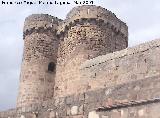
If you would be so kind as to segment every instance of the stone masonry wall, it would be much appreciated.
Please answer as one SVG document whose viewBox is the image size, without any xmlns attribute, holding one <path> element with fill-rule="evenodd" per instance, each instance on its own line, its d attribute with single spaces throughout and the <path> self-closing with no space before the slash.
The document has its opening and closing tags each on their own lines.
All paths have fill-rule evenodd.
<svg viewBox="0 0 160 118">
<path fill-rule="evenodd" d="M 58 19 L 53 17 L 46 14 L 35 14 L 26 18 L 24 25 L 24 51 L 21 69 L 20 81 L 19 92 L 17 100 L 17 107 L 20 107 L 44 101 L 52 98 L 54 93 L 54 87 L 55 81 L 54 83 L 55 74 L 56 72 L 55 67 L 54 68 L 53 72 L 52 72 L 48 70 L 50 62 L 54 63 L 51 65 L 56 66 L 57 59 L 58 41 L 58 40 L 56 36 L 56 31 L 58 24 L 59 20 Z"/>
<path fill-rule="evenodd" d="M 89 113 L 89 118 L 158 118 L 160 117 L 159 112 L 160 112 L 159 107 L 160 109 L 160 104 L 156 102 L 155 103 L 149 104 L 141 104 L 140 106 L 134 105 L 131 107 L 123 108 L 123 107 L 120 109 L 115 109 L 108 111 L 104 109 L 102 111 L 98 111 L 98 112 L 93 111 Z"/>
<path fill-rule="evenodd" d="M 79 6 L 72 9 L 67 15 L 66 19 L 63 21 L 61 23 L 58 28 L 58 32 L 57 33 L 59 34 L 63 32 L 65 32 L 67 26 L 69 26 L 73 23 L 74 24 L 76 20 L 83 18 L 86 19 L 100 19 L 104 21 L 104 22 L 110 24 L 118 33 L 118 31 L 122 33 L 125 37 L 128 37 L 128 28 L 126 24 L 117 18 L 115 14 L 108 10 L 99 6 L 89 5 L 85 5 L 83 6 Z"/>
<path fill-rule="evenodd" d="M 63 21 L 51 16 L 44 14 L 35 14 L 28 17 L 25 22 L 24 29 L 24 52 L 21 70 L 19 92 L 17 102 L 17 108 L 9 110 L 4 112 L 0 112 L 0 118 L 79 118 L 159 118 L 160 96 L 160 53 L 160 39 L 136 46 L 137 47 L 127 48 L 128 44 L 128 27 L 111 12 L 103 8 L 95 6 L 83 6 L 75 8 L 68 14 L 66 19 Z"/>
<path fill-rule="evenodd" d="M 82 7 L 77 7 L 74 9 L 68 14 L 67 19 L 60 23 L 59 27 L 58 28 L 59 37 L 61 40 L 60 45 L 58 51 L 57 72 L 56 77 L 55 96 L 64 96 L 68 94 L 72 94 L 75 93 L 78 88 L 74 89 L 72 88 L 76 86 L 79 73 L 78 69 L 81 64 L 85 61 L 96 57 L 100 55 L 102 55 L 126 48 L 128 45 L 128 30 L 126 25 L 115 16 L 115 15 L 103 8 L 94 6 L 80 6 Z"/>
<path fill-rule="evenodd" d="M 73 95 L 65 97 L 49 100 L 45 102 L 37 104 L 33 104 L 29 106 L 10 110 L 4 112 L 0 112 L 0 118 L 39 118 L 80 118 L 159 118 L 160 106 L 160 76 L 153 76 L 155 77 L 150 77 L 144 78 L 140 80 L 119 85 L 114 87 L 110 87 L 87 92 L 77 95 Z"/>
<path fill-rule="evenodd" d="M 146 43 L 130 48 L 129 48 L 119 51 L 98 57 L 87 61 L 82 64 L 80 68 L 80 73 L 81 75 L 79 81 L 77 81 L 78 85 L 74 86 L 73 82 L 73 87 L 69 89 L 71 90 L 74 88 L 75 91 L 82 92 L 91 90 L 95 90 L 101 88 L 109 87 L 113 87 L 120 84 L 127 83 L 133 81 L 140 80 L 146 77 L 151 77 L 156 75 L 160 75 L 160 52 L 159 54 L 160 48 L 160 39 L 159 39 Z M 79 88 L 76 91 L 75 88 Z"/>
</svg>

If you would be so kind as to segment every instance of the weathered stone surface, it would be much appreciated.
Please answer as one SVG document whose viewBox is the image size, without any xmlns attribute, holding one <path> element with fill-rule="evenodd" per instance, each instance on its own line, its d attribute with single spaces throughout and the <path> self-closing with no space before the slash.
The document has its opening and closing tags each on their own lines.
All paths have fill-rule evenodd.
<svg viewBox="0 0 160 118">
<path fill-rule="evenodd" d="M 51 110 L 49 117 L 50 118 L 56 118 L 56 112 L 52 111 Z"/>
<path fill-rule="evenodd" d="M 101 7 L 93 6 L 82 6 L 75 8 L 69 13 L 64 21 L 46 14 L 35 14 L 27 17 L 24 26 L 24 52 L 21 70 L 19 93 L 17 101 L 17 108 L 2 112 L 0 112 L 0 118 L 160 118 L 160 56 L 160 39 L 132 47 L 127 49 L 128 43 L 128 28 L 126 24 L 118 19 L 113 13 Z"/>
<path fill-rule="evenodd" d="M 21 68 L 20 83 L 19 92 L 17 102 L 17 107 L 28 106 L 28 105 L 40 102 L 45 101 L 52 98 L 54 93 L 54 89 L 56 68 L 57 57 L 58 45 L 59 42 L 57 38 L 54 33 L 54 29 L 56 29 L 58 25 L 58 19 L 50 16 L 46 14 L 36 14 L 30 16 L 26 18 L 25 22 L 24 31 L 24 51 L 22 64 Z"/>
<path fill-rule="evenodd" d="M 124 49 L 128 46 L 128 29 L 126 25 L 121 21 L 113 14 L 109 11 L 100 7 L 92 6 L 83 6 L 81 7 L 77 7 L 72 10 L 68 15 L 66 19 L 59 25 L 57 33 L 59 34 L 60 39 L 63 39 L 60 43 L 58 51 L 57 68 L 55 83 L 55 96 L 59 96 L 59 97 L 73 94 L 84 93 L 82 92 L 87 91 L 92 88 L 91 87 L 86 81 L 81 81 L 82 79 L 78 76 L 80 75 L 79 68 L 81 64 L 87 60 L 92 59 L 98 56 Z M 96 73 L 91 77 L 96 78 Z"/>
<path fill-rule="evenodd" d="M 81 65 L 81 69 L 80 75 L 81 73 L 81 80 L 77 83 L 81 83 L 81 81 L 88 83 L 90 86 L 90 90 L 95 90 L 99 88 L 111 87 L 124 83 L 126 83 L 143 79 L 146 77 L 150 77 L 158 75 L 160 75 L 160 68 L 159 70 L 160 61 L 158 61 L 160 56 L 159 52 L 160 50 L 159 45 L 160 40 L 158 39 L 147 43 L 141 44 L 137 46 L 119 51 L 107 54 L 107 55 L 100 56 L 85 62 Z M 137 86 L 135 86 L 134 90 L 137 90 L 142 89 Z M 112 89 L 106 91 L 106 94 L 109 94 Z M 133 97 L 135 96 L 131 96 L 129 97 Z M 96 77 L 95 75 L 96 72 Z"/>
<path fill-rule="evenodd" d="M 71 115 L 77 115 L 78 113 L 78 106 L 72 106 L 71 111 Z"/>
<path fill-rule="evenodd" d="M 89 113 L 88 118 L 100 118 L 99 115 L 100 114 L 98 114 L 94 111 L 90 112 Z"/>
<path fill-rule="evenodd" d="M 23 116 L 26 118 L 52 118 L 56 117 L 67 118 L 86 118 L 96 116 L 94 117 L 103 118 L 114 118 L 112 117 L 119 118 L 143 118 L 141 117 L 147 118 L 151 118 L 152 116 L 156 116 L 153 118 L 157 118 L 159 117 L 158 113 L 160 112 L 159 110 L 160 104 L 160 100 L 158 96 L 160 96 L 159 90 L 160 82 L 160 76 L 156 76 L 154 77 L 146 78 L 143 80 L 139 80 L 135 82 L 131 82 L 127 84 L 117 85 L 119 86 L 112 87 L 112 91 L 111 93 L 106 95 L 106 90 L 110 90 L 108 88 L 100 89 L 102 90 L 91 91 L 84 93 L 85 98 L 83 102 L 75 95 L 72 96 L 77 99 L 76 102 L 71 103 L 68 107 L 68 105 L 66 101 L 63 100 L 66 98 L 59 98 L 59 101 L 65 101 L 63 102 L 59 102 L 58 101 L 57 106 L 49 106 L 52 101 L 48 101 L 48 103 L 35 104 L 33 106 L 35 107 L 29 107 L 14 109 L 9 111 L 3 112 L 0 113 L 0 118 L 6 118 L 10 117 L 13 118 L 17 118 L 17 110 L 19 113 L 19 117 Z M 135 94 L 138 96 L 136 99 L 133 97 L 127 97 L 134 93 L 135 90 Z M 137 87 L 137 86 L 142 89 L 133 89 L 133 88 Z M 45 108 L 44 106 L 43 108 L 44 104 L 46 104 Z M 102 108 L 99 110 L 97 109 Z"/>
</svg>

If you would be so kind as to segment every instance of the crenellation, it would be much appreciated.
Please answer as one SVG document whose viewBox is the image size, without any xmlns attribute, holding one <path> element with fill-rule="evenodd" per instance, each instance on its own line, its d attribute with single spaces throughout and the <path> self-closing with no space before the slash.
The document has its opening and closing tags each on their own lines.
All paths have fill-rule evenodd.
<svg viewBox="0 0 160 118">
<path fill-rule="evenodd" d="M 47 14 L 33 14 L 31 15 L 25 19 L 24 28 L 23 27 L 23 32 L 26 32 L 28 30 L 29 32 L 32 28 L 36 29 L 41 28 L 47 29 L 48 28 L 53 28 L 53 30 L 55 30 L 57 26 L 58 23 L 62 21 L 62 20 L 55 17 L 51 16 Z"/>
<path fill-rule="evenodd" d="M 106 25 L 107 25 L 109 29 L 110 27 L 114 32 L 118 32 L 122 34 L 123 35 L 125 36 L 123 37 L 128 37 L 128 28 L 126 26 L 125 27 L 123 23 L 119 23 L 119 25 L 115 25 L 111 22 L 107 21 L 106 23 L 106 21 L 102 19 L 92 18 L 80 18 L 82 19 L 77 19 L 72 21 L 68 23 L 64 22 L 64 24 L 58 26 L 58 29 L 57 34 L 61 36 L 62 32 L 66 32 L 72 27 L 79 24 L 80 25 L 82 25 L 86 23 L 95 24 L 99 24 L 101 27 L 103 22 L 105 26 Z"/>
<path fill-rule="evenodd" d="M 77 7 L 73 9 L 73 14 L 72 11 L 68 14 L 67 18 L 58 26 L 58 30 L 57 33 L 62 40 L 63 38 L 63 42 L 60 43 L 58 51 L 58 58 L 57 62 L 58 64 L 56 78 L 56 87 L 59 90 L 55 90 L 55 96 L 61 95 L 62 96 L 72 92 L 70 91 L 74 92 L 73 88 L 71 91 L 72 86 L 76 85 L 79 78 L 79 74 L 78 67 L 85 61 L 96 57 L 100 55 L 105 55 L 105 54 L 124 49 L 128 46 L 128 33 L 122 34 L 121 29 L 121 21 L 118 19 L 108 11 L 100 7 L 91 6 L 84 6 L 80 7 Z M 120 26 L 116 27 L 115 26 L 117 22 Z M 115 19 L 115 22 L 111 21 Z M 99 13 L 104 13 L 103 15 Z M 129 30 L 126 27 L 125 29 Z M 63 74 L 62 76 L 62 72 L 63 70 Z M 79 88 L 80 86 L 76 87 Z M 98 17 L 96 16 L 99 15 Z"/>
<path fill-rule="evenodd" d="M 56 29 L 52 30 L 52 27 L 45 28 L 43 27 L 38 27 L 37 29 L 34 27 L 29 30 L 27 29 L 24 33 L 23 38 L 24 40 L 27 35 L 31 35 L 33 33 L 42 33 L 46 32 L 47 33 L 49 31 L 51 31 L 51 33 L 56 35 L 57 31 Z"/>
<path fill-rule="evenodd" d="M 65 31 L 65 27 L 70 25 L 71 24 L 76 24 L 77 20 L 84 19 L 94 19 L 105 20 L 103 21 L 107 24 L 109 24 L 114 27 L 114 29 L 118 30 L 123 33 L 126 38 L 128 35 L 128 29 L 126 24 L 118 19 L 116 16 L 109 11 L 105 9 L 101 8 L 103 7 L 91 6 L 80 6 L 82 7 L 77 7 L 70 11 L 67 16 L 66 18 L 61 24 L 58 28 L 59 30 L 58 29 L 58 34 L 63 31 L 63 32 Z M 86 13 L 89 11 L 90 11 L 90 14 Z"/>
<path fill-rule="evenodd" d="M 16 108 L 6 111 L 0 113 L 0 118 L 82 118 L 134 118 L 150 117 L 159 118 L 160 94 L 159 90 L 160 82 L 160 53 L 160 41 L 159 39 L 133 47 L 128 48 L 128 26 L 124 22 L 117 18 L 115 14 L 108 10 L 99 6 L 89 5 L 74 7 L 67 15 L 66 19 L 62 20 L 47 14 L 34 14 L 26 18 L 23 31 L 24 47 L 23 59 L 21 67 L 20 82 Z"/>
<path fill-rule="evenodd" d="M 57 54 L 59 41 L 57 37 L 56 36 L 56 31 L 58 24 L 60 20 L 46 14 L 35 14 L 26 18 L 24 26 L 24 49 L 23 60 L 21 70 L 19 94 L 17 101 L 17 107 L 29 105 L 35 103 L 41 102 L 52 98 L 53 96 L 54 86 L 55 82 L 54 81 L 56 70 Z"/>
</svg>

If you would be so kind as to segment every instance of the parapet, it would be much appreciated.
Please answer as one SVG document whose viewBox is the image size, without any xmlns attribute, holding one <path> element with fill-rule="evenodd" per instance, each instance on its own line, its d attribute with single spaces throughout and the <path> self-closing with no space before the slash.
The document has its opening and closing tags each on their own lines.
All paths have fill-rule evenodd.
<svg viewBox="0 0 160 118">
<path fill-rule="evenodd" d="M 133 58 L 135 54 L 141 53 L 145 52 L 149 50 L 152 50 L 157 47 L 157 48 L 160 47 L 160 39 L 157 39 L 141 44 L 138 45 L 133 47 L 129 47 L 120 51 L 118 51 L 111 53 L 105 55 L 99 56 L 93 59 L 85 61 L 81 66 L 80 68 L 82 69 L 80 70 L 92 67 L 98 65 L 105 63 L 112 60 L 123 58 L 129 56 L 133 56 Z M 153 58 L 153 56 L 151 56 L 149 57 Z M 149 53 L 147 54 L 149 55 Z M 152 53 L 150 54 L 152 55 Z"/>
<path fill-rule="evenodd" d="M 72 27 L 74 25 L 78 24 L 79 22 L 83 22 L 84 19 L 84 21 L 87 20 L 94 21 L 94 20 L 106 23 L 109 26 L 114 29 L 114 31 L 122 33 L 125 37 L 128 37 L 128 28 L 126 24 L 116 17 L 117 16 L 110 11 L 106 9 L 99 6 L 91 5 L 85 5 L 83 6 L 79 6 L 72 9 L 68 14 L 66 18 L 67 19 L 63 21 L 59 27 L 58 34 L 62 33 L 63 32 L 70 27 Z"/>
<path fill-rule="evenodd" d="M 24 27 L 23 31 L 25 36 L 26 35 L 31 33 L 29 32 L 32 32 L 34 30 L 38 30 L 42 29 L 46 30 L 49 29 L 53 31 L 57 31 L 57 28 L 58 24 L 61 20 L 56 17 L 46 14 L 33 14 L 31 15 L 25 19 Z"/>
</svg>

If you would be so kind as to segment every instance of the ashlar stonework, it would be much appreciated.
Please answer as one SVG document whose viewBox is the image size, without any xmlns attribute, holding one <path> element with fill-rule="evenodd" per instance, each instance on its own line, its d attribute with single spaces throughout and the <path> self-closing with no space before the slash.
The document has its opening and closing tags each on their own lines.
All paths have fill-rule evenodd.
<svg viewBox="0 0 160 118">
<path fill-rule="evenodd" d="M 159 39 L 133 47 L 128 48 L 128 28 L 126 24 L 119 19 L 111 12 L 99 6 L 80 6 L 72 9 L 67 15 L 66 19 L 62 20 L 46 14 L 34 14 L 26 18 L 23 31 L 24 49 L 20 78 L 19 92 L 17 99 L 17 107 L 6 111 L 0 112 L 0 118 L 159 118 L 160 116 L 160 41 Z"/>
</svg>

